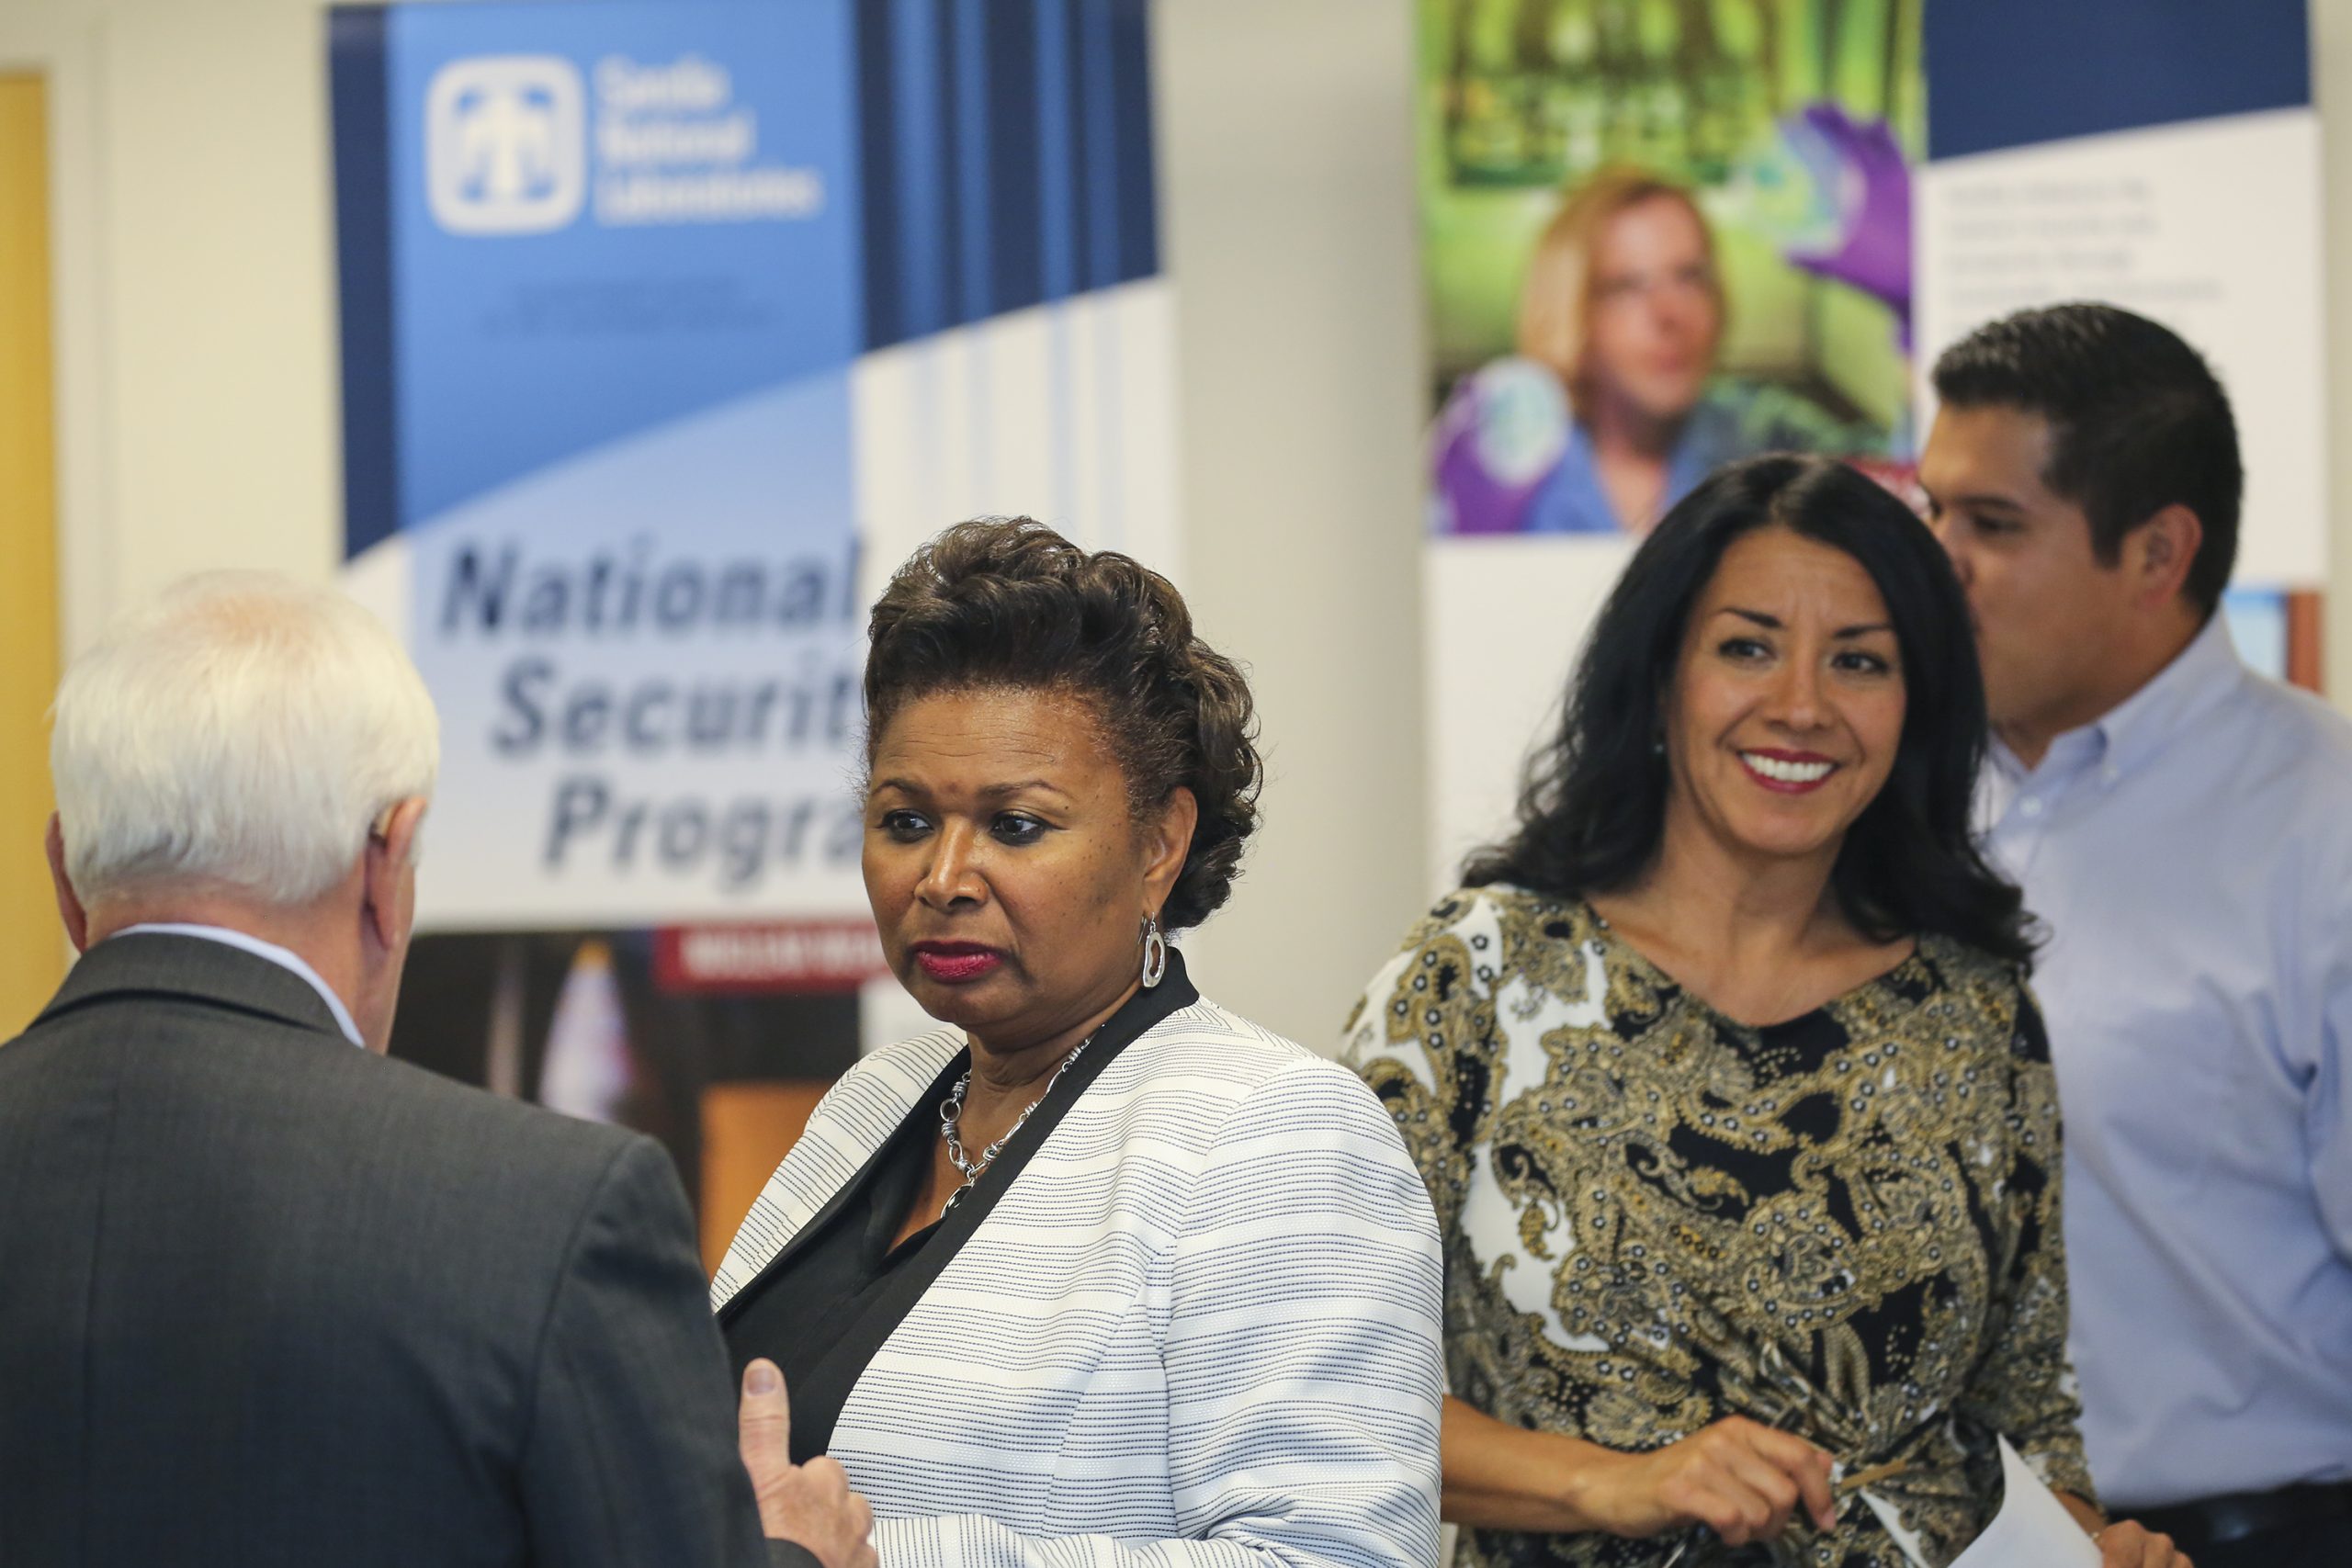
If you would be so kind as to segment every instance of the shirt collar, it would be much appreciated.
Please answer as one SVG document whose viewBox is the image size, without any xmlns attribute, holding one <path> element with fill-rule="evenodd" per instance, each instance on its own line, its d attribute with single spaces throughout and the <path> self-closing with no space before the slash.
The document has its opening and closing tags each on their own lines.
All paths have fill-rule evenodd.
<svg viewBox="0 0 2352 1568">
<path fill-rule="evenodd" d="M 300 976 L 314 989 L 330 1010 L 341 1032 L 354 1046 L 366 1047 L 345 1004 L 306 961 L 292 951 L 233 929 L 198 923 L 156 922 L 130 926 L 113 935 L 164 934 L 198 938 L 227 944 L 272 962 Z"/>
<path fill-rule="evenodd" d="M 2098 761 L 2102 783 L 2112 784 L 2155 754 L 2171 737 L 2235 689 L 2245 673 L 2222 614 L 2217 609 L 2196 637 L 2173 660 L 2128 697 L 2091 723 L 2054 737 L 2041 766 L 2056 761 L 2062 768 Z M 1993 765 L 2009 783 L 2018 783 L 2039 769 L 2028 770 L 1996 736 L 1987 750 Z"/>
</svg>

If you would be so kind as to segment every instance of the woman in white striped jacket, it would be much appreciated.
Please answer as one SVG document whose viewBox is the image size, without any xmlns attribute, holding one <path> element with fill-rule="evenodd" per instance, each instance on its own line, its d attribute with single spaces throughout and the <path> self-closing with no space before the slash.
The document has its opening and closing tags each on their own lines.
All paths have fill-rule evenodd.
<svg viewBox="0 0 2352 1568">
<path fill-rule="evenodd" d="M 736 1235 L 712 1292 L 738 1370 L 766 1357 L 786 1375 L 794 1461 L 829 1452 L 872 1503 L 882 1568 L 1430 1568 L 1436 1555 L 1442 1265 L 1430 1201 L 1392 1122 L 1353 1075 L 1201 998 L 1166 939 L 1222 904 L 1254 820 L 1260 773 L 1248 687 L 1235 667 L 1197 640 L 1175 589 L 1125 556 L 1084 553 L 1037 524 L 1012 519 L 953 527 L 900 569 L 873 613 L 865 691 L 869 724 L 863 872 L 891 966 L 943 1029 L 870 1055 L 830 1091 Z"/>
</svg>

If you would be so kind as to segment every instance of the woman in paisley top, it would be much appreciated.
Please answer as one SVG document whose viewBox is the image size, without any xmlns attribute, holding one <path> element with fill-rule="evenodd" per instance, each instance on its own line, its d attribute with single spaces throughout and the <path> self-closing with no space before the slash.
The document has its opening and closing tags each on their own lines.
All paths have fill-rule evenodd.
<svg viewBox="0 0 2352 1568">
<path fill-rule="evenodd" d="M 2155 1568 L 2182 1562 L 2164 1538 L 2100 1518 L 2091 1499 L 2067 1359 L 2057 1100 L 2039 1020 L 2024 983 L 2031 947 L 2018 892 L 1989 871 L 1971 843 L 1968 808 L 1985 715 L 1963 594 L 1928 530 L 1877 485 L 1827 460 L 1771 457 L 1722 468 L 1669 513 L 1635 555 L 1592 631 L 1556 741 L 1536 759 L 1515 836 L 1480 856 L 1374 979 L 1348 1027 L 1351 1059 L 1391 1110 L 1428 1181 L 1446 1236 L 1450 1382 L 1443 1426 L 1443 1505 L 1481 1568 L 1736 1563 L 1942 1568 L 1976 1536 L 1998 1503 L 2004 1437 L 2097 1537 L 2105 1563 Z"/>
</svg>

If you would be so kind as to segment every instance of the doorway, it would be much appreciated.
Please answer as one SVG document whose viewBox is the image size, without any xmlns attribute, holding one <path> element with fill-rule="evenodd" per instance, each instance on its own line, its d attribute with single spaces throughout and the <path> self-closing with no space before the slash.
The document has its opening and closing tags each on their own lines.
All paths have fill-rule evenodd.
<svg viewBox="0 0 2352 1568">
<path fill-rule="evenodd" d="M 66 966 L 41 842 L 51 807 L 46 714 L 59 673 L 60 626 L 57 554 L 47 85 L 39 73 L 0 71 L 0 1041 L 15 1036 L 52 994 Z"/>
</svg>

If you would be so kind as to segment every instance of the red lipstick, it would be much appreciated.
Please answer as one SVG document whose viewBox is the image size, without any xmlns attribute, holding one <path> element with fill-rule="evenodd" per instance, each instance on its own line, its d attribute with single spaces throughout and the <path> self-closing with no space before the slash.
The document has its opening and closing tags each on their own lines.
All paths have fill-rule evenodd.
<svg viewBox="0 0 2352 1568">
<path fill-rule="evenodd" d="M 957 942 L 926 942 L 915 943 L 910 950 L 916 964 L 928 978 L 943 984 L 958 985 L 977 980 L 998 968 L 1004 960 L 998 951 L 981 944 Z"/>
</svg>

